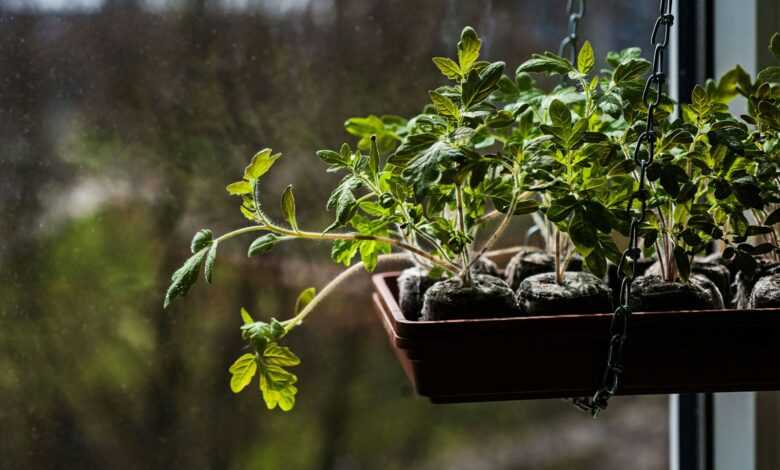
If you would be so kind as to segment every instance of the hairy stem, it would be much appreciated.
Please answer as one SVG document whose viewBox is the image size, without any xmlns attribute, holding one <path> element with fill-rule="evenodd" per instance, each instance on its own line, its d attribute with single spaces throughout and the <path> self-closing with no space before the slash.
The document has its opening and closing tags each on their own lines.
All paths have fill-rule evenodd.
<svg viewBox="0 0 780 470">
<path fill-rule="evenodd" d="M 456 184 L 456 204 L 458 228 L 462 235 L 466 234 L 464 210 L 463 193 L 462 186 Z M 460 276 L 465 285 L 470 285 L 472 280 L 470 270 L 469 268 L 471 264 L 469 260 L 468 247 L 464 246 L 461 251 L 462 264 L 464 269 L 460 272 Z"/>
<path fill-rule="evenodd" d="M 343 271 L 324 286 L 306 306 L 294 317 L 284 322 L 285 334 L 297 326 L 301 324 L 306 317 L 331 293 L 347 280 L 363 270 L 363 263 L 359 262 Z M 409 261 L 409 255 L 401 253 L 391 254 L 379 255 L 377 262 L 377 266 L 390 262 L 401 261 Z"/>
</svg>

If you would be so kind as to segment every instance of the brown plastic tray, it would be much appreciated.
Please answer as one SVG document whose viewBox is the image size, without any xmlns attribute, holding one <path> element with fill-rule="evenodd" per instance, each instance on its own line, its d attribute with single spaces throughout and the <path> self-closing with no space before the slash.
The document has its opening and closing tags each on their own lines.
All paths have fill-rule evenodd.
<svg viewBox="0 0 780 470">
<path fill-rule="evenodd" d="M 519 399 L 562 398 L 591 395 L 598 385 L 606 359 L 610 313 L 581 315 L 577 314 L 445 321 L 409 321 L 402 316 L 397 300 L 397 272 L 373 275 L 375 307 L 395 353 L 417 393 L 436 403 L 446 403 Z M 625 372 L 620 394 L 663 394 L 689 392 L 714 392 L 768 390 L 780 390 L 780 309 L 681 311 L 653 313 L 633 313 L 629 326 L 629 334 L 624 352 Z"/>
</svg>

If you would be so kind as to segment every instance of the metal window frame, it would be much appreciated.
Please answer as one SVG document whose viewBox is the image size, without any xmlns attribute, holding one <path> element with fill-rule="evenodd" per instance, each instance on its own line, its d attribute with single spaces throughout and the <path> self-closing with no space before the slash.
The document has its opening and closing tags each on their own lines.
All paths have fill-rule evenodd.
<svg viewBox="0 0 780 470">
<path fill-rule="evenodd" d="M 675 99 L 687 101 L 694 85 L 712 77 L 717 77 L 739 63 L 747 72 L 752 74 L 773 60 L 765 44 L 773 32 L 780 30 L 780 2 L 773 0 L 678 0 L 675 4 L 676 27 L 673 31 L 669 78 L 670 92 Z M 757 394 L 752 392 L 712 394 L 684 394 L 671 396 L 669 409 L 670 435 L 670 470 L 768 470 L 779 453 L 773 453 L 767 458 L 759 453 L 759 443 L 768 440 L 763 435 L 758 440 L 757 411 Z M 732 107 L 734 112 L 742 112 L 745 103 L 736 102 Z"/>
</svg>

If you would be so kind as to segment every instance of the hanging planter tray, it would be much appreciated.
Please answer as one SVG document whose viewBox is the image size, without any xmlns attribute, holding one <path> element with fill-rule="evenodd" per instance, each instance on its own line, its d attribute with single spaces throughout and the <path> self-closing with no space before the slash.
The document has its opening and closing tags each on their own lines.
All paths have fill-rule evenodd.
<svg viewBox="0 0 780 470">
<path fill-rule="evenodd" d="M 374 290 L 373 301 L 392 348 L 417 393 L 436 403 L 446 403 L 519 399 L 562 398 L 591 395 L 598 386 L 606 359 L 610 314 L 537 316 L 441 321 L 409 321 L 404 318 L 398 304 L 397 272 L 373 275 Z M 626 368 L 620 394 L 663 394 L 687 392 L 710 392 L 780 390 L 780 309 L 679 311 L 654 313 L 633 313 L 624 354 Z"/>
</svg>

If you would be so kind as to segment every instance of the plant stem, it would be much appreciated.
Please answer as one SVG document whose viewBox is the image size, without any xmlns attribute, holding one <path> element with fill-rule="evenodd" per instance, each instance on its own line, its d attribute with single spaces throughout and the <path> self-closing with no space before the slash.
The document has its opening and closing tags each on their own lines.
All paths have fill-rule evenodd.
<svg viewBox="0 0 780 470">
<path fill-rule="evenodd" d="M 560 230 L 555 228 L 555 277 L 557 285 L 563 285 L 563 278 L 561 270 L 561 239 Z"/>
<path fill-rule="evenodd" d="M 318 240 L 327 240 L 331 241 L 340 240 L 364 240 L 390 244 L 426 259 L 449 272 L 455 274 L 459 273 L 459 267 L 447 261 L 442 260 L 428 253 L 417 247 L 396 239 L 387 237 L 360 234 L 356 233 L 325 233 L 309 232 L 297 230 L 291 230 L 272 224 L 265 224 L 246 227 L 229 232 L 215 239 L 216 242 L 221 242 L 243 234 L 259 231 L 267 231 L 295 238 Z"/>
<path fill-rule="evenodd" d="M 349 278 L 363 270 L 363 263 L 360 262 L 343 271 L 324 286 L 306 306 L 296 315 L 292 318 L 284 322 L 285 334 L 302 323 L 305 318 L 332 292 L 340 285 Z M 377 266 L 388 262 L 397 261 L 409 261 L 409 255 L 401 253 L 379 255 L 377 261 Z"/>
<path fill-rule="evenodd" d="M 466 234 L 465 220 L 464 213 L 463 192 L 462 185 L 457 184 L 455 190 L 458 228 L 462 235 Z M 461 251 L 462 264 L 464 269 L 460 272 L 460 276 L 465 285 L 471 285 L 472 280 L 471 279 L 470 267 L 471 263 L 469 261 L 468 247 L 464 246 Z"/>
</svg>

